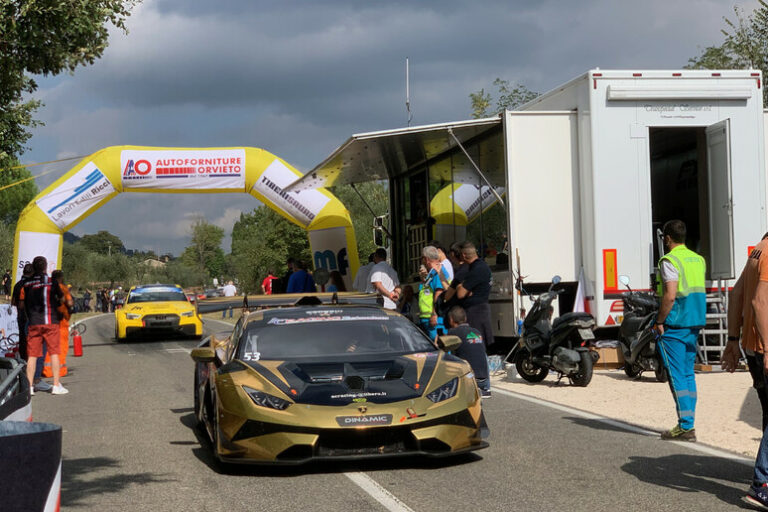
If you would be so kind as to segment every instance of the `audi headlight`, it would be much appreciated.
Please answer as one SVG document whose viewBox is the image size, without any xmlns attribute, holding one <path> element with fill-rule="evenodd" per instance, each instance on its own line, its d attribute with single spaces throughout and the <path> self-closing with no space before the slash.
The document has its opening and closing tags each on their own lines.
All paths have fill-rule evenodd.
<svg viewBox="0 0 768 512">
<path fill-rule="evenodd" d="M 194 311 L 185 311 L 187 312 L 182 312 L 181 315 L 183 317 L 193 317 L 194 315 Z"/>
<path fill-rule="evenodd" d="M 126 319 L 130 320 L 134 320 L 142 318 L 140 314 L 127 313 L 126 315 Z"/>
<path fill-rule="evenodd" d="M 242 386 L 245 391 L 250 397 L 256 405 L 277 410 L 285 410 L 291 403 L 291 402 L 254 389 L 247 386 Z"/>
<path fill-rule="evenodd" d="M 458 378 L 455 378 L 442 385 L 435 390 L 431 392 L 426 395 L 428 399 L 435 403 L 443 401 L 453 397 L 456 393 L 458 388 Z"/>
</svg>

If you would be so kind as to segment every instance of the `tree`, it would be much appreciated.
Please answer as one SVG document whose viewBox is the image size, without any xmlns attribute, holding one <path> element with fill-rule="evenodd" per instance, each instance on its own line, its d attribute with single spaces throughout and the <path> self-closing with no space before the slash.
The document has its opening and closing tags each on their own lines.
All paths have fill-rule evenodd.
<svg viewBox="0 0 768 512">
<path fill-rule="evenodd" d="M 125 252 L 125 248 L 120 238 L 105 230 L 101 230 L 94 234 L 85 234 L 76 244 L 82 246 L 90 252 L 107 255 Z"/>
<path fill-rule="evenodd" d="M 186 247 L 182 255 L 182 261 L 186 266 L 196 269 L 199 273 L 214 277 L 219 277 L 224 269 L 225 257 L 223 251 L 220 246 L 224 235 L 224 229 L 209 223 L 204 218 L 199 218 L 192 224 L 190 245 Z M 198 284 L 205 284 L 201 282 Z"/>
<path fill-rule="evenodd" d="M 107 46 L 110 24 L 126 32 L 124 21 L 138 0 L 93 0 L 83 1 L 61 0 L 1 0 L 0 5 L 0 135 L 0 165 L 8 165 L 7 159 L 17 157 L 24 151 L 24 145 L 31 135 L 29 129 L 37 125 L 32 113 L 41 105 L 39 101 L 28 97 L 38 88 L 31 75 L 56 75 L 64 71 L 72 72 L 81 65 L 91 64 L 102 55 Z"/>
<path fill-rule="evenodd" d="M 10 269 L 12 264 L 14 243 L 14 236 L 15 230 L 13 226 L 4 223 L 0 223 L 0 270 Z M 15 273 L 11 274 L 15 277 Z"/>
<path fill-rule="evenodd" d="M 746 15 L 742 7 L 734 6 L 735 19 L 723 18 L 726 26 L 721 32 L 725 38 L 722 44 L 706 47 L 698 57 L 689 58 L 686 68 L 691 69 L 743 69 L 747 68 L 760 69 L 765 77 L 768 70 L 768 3 L 764 0 L 758 0 L 760 5 L 750 15 Z M 768 95 L 763 87 L 764 102 L 768 101 Z"/>
<path fill-rule="evenodd" d="M 24 168 L 13 168 L 18 165 L 18 160 L 7 158 L 4 159 L 0 157 L 0 188 L 15 183 L 19 184 L 0 190 L 0 222 L 7 224 L 16 224 L 20 213 L 38 193 L 38 189 L 33 180 L 29 180 L 22 183 L 19 182 L 32 176 L 28 169 Z M 3 130 L 0 126 L 0 134 Z"/>
<path fill-rule="evenodd" d="M 491 94 L 482 89 L 469 95 L 471 101 L 472 113 L 472 118 L 479 118 L 490 117 L 501 113 L 506 109 L 514 109 L 538 97 L 539 93 L 530 90 L 523 85 L 518 83 L 512 86 L 508 80 L 504 80 L 500 78 L 496 78 L 493 83 L 497 90 L 497 97 L 495 110 L 491 110 L 492 100 Z"/>
<path fill-rule="evenodd" d="M 232 264 L 242 290 L 249 293 L 260 293 L 261 280 L 267 275 L 267 271 L 271 269 L 280 274 L 285 268 L 285 261 L 290 257 L 310 262 L 311 256 L 307 235 L 305 230 L 289 221 L 266 206 L 261 206 L 246 214 L 241 214 L 240 219 L 233 225 L 231 253 Z"/>
</svg>

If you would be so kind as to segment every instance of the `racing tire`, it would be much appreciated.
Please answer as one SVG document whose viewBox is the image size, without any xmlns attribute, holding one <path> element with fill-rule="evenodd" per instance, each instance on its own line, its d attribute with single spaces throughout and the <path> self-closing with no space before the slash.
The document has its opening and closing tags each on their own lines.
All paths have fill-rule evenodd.
<svg viewBox="0 0 768 512">
<path fill-rule="evenodd" d="M 625 374 L 630 378 L 635 379 L 639 378 L 641 376 L 643 369 L 640 367 L 631 363 L 625 362 L 624 369 Z"/>
<path fill-rule="evenodd" d="M 515 355 L 515 364 L 518 374 L 525 380 L 529 382 L 536 383 L 543 381 L 549 373 L 549 369 L 547 368 L 536 365 L 531 359 L 531 353 L 526 349 L 518 351 Z"/>
<path fill-rule="evenodd" d="M 572 376 L 571 379 L 574 385 L 581 387 L 586 387 L 591 381 L 593 374 L 593 365 L 592 358 L 588 351 L 580 352 L 580 361 L 577 373 Z"/>
<path fill-rule="evenodd" d="M 668 381 L 668 373 L 662 361 L 660 356 L 657 355 L 657 360 L 656 369 L 654 370 L 656 379 L 659 383 L 660 382 L 664 383 Z"/>
</svg>

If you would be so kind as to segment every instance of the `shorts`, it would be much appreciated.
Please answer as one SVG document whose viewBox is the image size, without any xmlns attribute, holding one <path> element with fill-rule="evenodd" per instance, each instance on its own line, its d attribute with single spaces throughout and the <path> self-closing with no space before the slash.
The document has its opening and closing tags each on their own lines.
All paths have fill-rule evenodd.
<svg viewBox="0 0 768 512">
<path fill-rule="evenodd" d="M 42 357 L 43 351 L 42 352 L 43 343 L 46 343 L 48 354 L 52 355 L 56 355 L 60 354 L 61 341 L 60 328 L 59 324 L 45 324 L 43 325 L 30 325 L 28 330 L 27 341 L 28 357 Z"/>
</svg>

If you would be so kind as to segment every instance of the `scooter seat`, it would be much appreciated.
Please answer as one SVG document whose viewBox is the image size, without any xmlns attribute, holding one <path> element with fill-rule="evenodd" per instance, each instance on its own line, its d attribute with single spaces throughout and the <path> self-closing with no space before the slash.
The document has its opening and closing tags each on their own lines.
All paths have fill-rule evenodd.
<svg viewBox="0 0 768 512">
<path fill-rule="evenodd" d="M 569 312 L 559 317 L 553 321 L 552 328 L 553 330 L 570 323 L 578 323 L 578 327 L 583 328 L 589 328 L 595 325 L 594 317 L 590 314 L 585 312 Z"/>
</svg>

